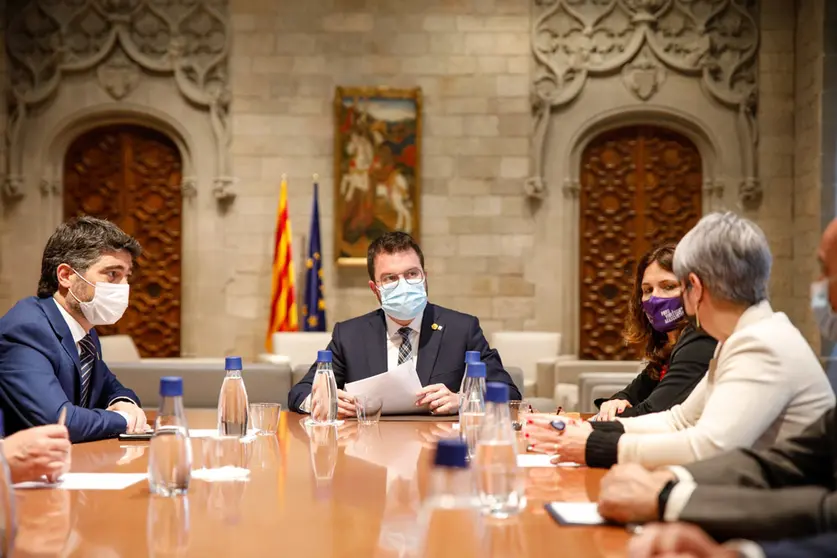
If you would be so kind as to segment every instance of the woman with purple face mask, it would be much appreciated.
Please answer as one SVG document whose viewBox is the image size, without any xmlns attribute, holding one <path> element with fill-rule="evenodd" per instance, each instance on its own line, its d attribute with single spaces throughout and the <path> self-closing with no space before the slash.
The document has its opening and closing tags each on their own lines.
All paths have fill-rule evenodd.
<svg viewBox="0 0 837 558">
<path fill-rule="evenodd" d="M 705 374 L 718 342 L 701 330 L 689 325 L 684 312 L 680 284 L 672 270 L 675 244 L 666 244 L 647 252 L 638 262 L 624 335 L 626 342 L 634 346 L 643 347 L 643 358 L 648 364 L 631 384 L 608 399 L 601 399 L 594 401 L 600 409 L 594 420 L 609 421 L 617 417 L 632 417 L 666 410 L 684 401 Z"/>
</svg>

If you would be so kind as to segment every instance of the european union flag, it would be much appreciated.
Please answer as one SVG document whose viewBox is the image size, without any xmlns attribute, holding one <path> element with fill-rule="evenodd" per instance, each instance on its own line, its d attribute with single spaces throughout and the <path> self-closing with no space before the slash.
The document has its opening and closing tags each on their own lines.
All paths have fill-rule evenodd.
<svg viewBox="0 0 837 558">
<path fill-rule="evenodd" d="M 326 331 L 326 318 L 324 294 L 320 234 L 318 199 L 318 185 L 315 181 L 314 185 L 313 204 L 308 250 L 306 261 L 306 284 L 303 308 L 303 325 L 304 331 Z"/>
</svg>

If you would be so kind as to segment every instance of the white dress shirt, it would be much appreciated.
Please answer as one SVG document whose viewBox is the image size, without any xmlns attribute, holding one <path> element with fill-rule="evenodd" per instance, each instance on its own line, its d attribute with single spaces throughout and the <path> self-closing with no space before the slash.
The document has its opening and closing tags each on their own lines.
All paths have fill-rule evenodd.
<svg viewBox="0 0 837 558">
<path fill-rule="evenodd" d="M 394 321 L 388 316 L 385 317 L 386 325 L 387 370 L 391 370 L 397 367 L 400 349 L 403 339 L 399 331 L 401 327 L 408 327 L 412 330 L 409 337 L 411 345 L 411 357 L 417 366 L 419 340 L 422 321 L 423 317 L 423 313 L 406 326 L 402 326 Z M 311 405 L 311 394 L 309 394 L 300 406 L 300 410 L 304 412 L 310 413 Z M 372 371 L 377 373 L 381 373 L 386 371 Z"/>
<path fill-rule="evenodd" d="M 68 326 L 72 336 L 77 351 L 81 358 L 81 351 L 78 343 L 88 334 L 78 321 L 71 315 L 67 311 L 58 301 L 52 298 Z M 136 404 L 134 401 L 124 397 L 118 397 L 109 402 L 108 406 L 118 401 L 123 401 Z M 130 417 L 125 413 L 117 411 L 110 411 L 117 413 L 125 419 L 126 423 L 130 421 Z M 98 354 L 97 358 L 102 358 Z"/>
</svg>

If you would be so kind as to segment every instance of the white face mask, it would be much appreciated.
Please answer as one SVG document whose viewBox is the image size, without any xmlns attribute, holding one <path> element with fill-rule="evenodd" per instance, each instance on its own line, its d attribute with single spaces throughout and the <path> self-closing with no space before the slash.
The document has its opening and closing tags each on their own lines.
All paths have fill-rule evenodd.
<svg viewBox="0 0 837 558">
<path fill-rule="evenodd" d="M 129 284 L 117 284 L 105 282 L 98 282 L 94 285 L 77 272 L 73 270 L 80 278 L 95 289 L 93 299 L 87 302 L 79 300 L 71 290 L 70 293 L 79 303 L 82 313 L 91 325 L 113 325 L 121 318 L 128 306 L 130 289 Z"/>
<path fill-rule="evenodd" d="M 814 314 L 822 336 L 832 341 L 837 341 L 837 313 L 832 309 L 828 294 L 830 280 L 825 279 L 811 284 L 811 308 Z"/>
</svg>

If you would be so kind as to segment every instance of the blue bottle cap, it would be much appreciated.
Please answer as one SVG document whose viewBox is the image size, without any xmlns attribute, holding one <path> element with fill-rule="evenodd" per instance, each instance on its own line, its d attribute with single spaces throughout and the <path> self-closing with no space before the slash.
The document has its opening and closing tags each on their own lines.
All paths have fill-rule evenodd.
<svg viewBox="0 0 837 558">
<path fill-rule="evenodd" d="M 332 352 L 328 350 L 319 350 L 317 357 L 317 362 L 322 363 L 332 363 Z"/>
<path fill-rule="evenodd" d="M 436 467 L 468 468 L 467 458 L 468 454 L 468 448 L 466 442 L 460 439 L 443 439 L 438 441 L 436 453 L 434 462 Z"/>
<path fill-rule="evenodd" d="M 242 357 L 231 356 L 230 357 L 226 357 L 225 362 L 225 370 L 243 370 L 242 361 Z"/>
<path fill-rule="evenodd" d="M 183 395 L 183 382 L 181 377 L 169 376 L 160 378 L 160 396 L 165 397 L 178 397 Z"/>
<path fill-rule="evenodd" d="M 502 404 L 508 403 L 509 397 L 509 388 L 507 384 L 496 382 L 490 382 L 486 384 L 485 401 L 493 403 Z"/>
<path fill-rule="evenodd" d="M 486 367 L 484 363 L 480 362 L 470 363 L 467 366 L 467 377 L 486 378 Z"/>
<path fill-rule="evenodd" d="M 481 356 L 480 351 L 466 351 L 465 356 L 465 364 L 471 364 L 481 362 L 480 358 Z"/>
</svg>

